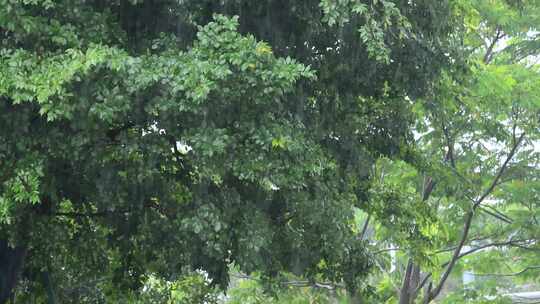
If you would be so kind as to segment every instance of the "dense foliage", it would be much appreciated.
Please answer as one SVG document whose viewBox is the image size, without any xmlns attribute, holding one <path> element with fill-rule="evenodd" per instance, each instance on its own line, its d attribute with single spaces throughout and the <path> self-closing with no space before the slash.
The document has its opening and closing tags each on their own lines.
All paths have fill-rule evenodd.
<svg viewBox="0 0 540 304">
<path fill-rule="evenodd" d="M 539 51 L 540 4 L 535 1 L 493 0 L 404 1 L 398 0 L 223 0 L 86 0 L 0 0 L 0 303 L 56 302 L 63 303 L 215 303 L 223 300 L 232 275 L 241 278 L 226 295 L 230 303 L 324 303 L 336 300 L 358 303 L 428 303 L 443 297 L 445 286 L 465 271 L 487 278 L 475 281 L 478 286 L 458 286 L 445 301 L 495 301 L 513 286 L 539 277 L 538 254 L 538 115 L 540 108 L 540 75 L 535 61 Z M 515 278 L 493 284 L 498 275 Z M 508 273 L 489 265 L 505 263 Z"/>
<path fill-rule="evenodd" d="M 537 220 L 539 208 L 537 195 L 539 151 L 540 76 L 538 62 L 540 48 L 536 47 L 540 13 L 539 3 L 535 1 L 478 1 L 457 1 L 465 26 L 462 30 L 467 67 L 463 70 L 446 69 L 431 94 L 415 103 L 413 110 L 417 116 L 415 125 L 416 149 L 424 161 L 414 164 L 393 160 L 381 160 L 377 166 L 380 178 L 373 196 L 376 209 L 368 212 L 373 215 L 375 229 L 374 241 L 379 250 L 396 252 L 398 264 L 404 265 L 389 274 L 391 265 L 381 267 L 382 273 L 377 280 L 387 296 L 380 300 L 401 303 L 428 303 L 438 298 L 445 298 L 445 303 L 498 303 L 508 303 L 511 293 L 537 287 L 539 272 L 538 260 L 540 227 Z M 448 282 L 452 282 L 454 293 L 447 298 L 443 296 Z M 394 217 L 388 217 L 388 213 L 380 212 L 389 208 Z M 469 282 L 460 278 L 462 274 L 474 280 Z M 392 292 L 392 286 L 400 292 Z"/>
<path fill-rule="evenodd" d="M 412 124 L 411 99 L 426 95 L 442 67 L 450 63 L 444 54 L 451 43 L 452 8 L 447 3 L 386 1 L 373 1 L 360 4 L 350 1 L 170 1 L 160 0 L 77 1 L 1 0 L 0 5 L 0 116 L 0 162 L 1 166 L 0 209 L 1 303 L 14 295 L 17 301 L 28 301 L 26 297 L 54 299 L 64 303 L 119 301 L 134 297 L 151 277 L 174 281 L 195 270 L 203 270 L 214 284 L 227 286 L 230 265 L 237 265 L 244 273 L 259 272 L 269 281 L 283 271 L 345 283 L 352 292 L 362 287 L 358 279 L 367 274 L 372 264 L 363 240 L 358 239 L 352 226 L 355 208 L 365 203 L 371 166 L 378 156 L 408 155 Z"/>
</svg>

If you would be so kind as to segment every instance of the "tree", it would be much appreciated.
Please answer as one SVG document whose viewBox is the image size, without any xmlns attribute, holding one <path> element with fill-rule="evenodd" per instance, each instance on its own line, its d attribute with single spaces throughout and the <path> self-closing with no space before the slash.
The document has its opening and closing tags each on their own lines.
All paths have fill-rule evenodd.
<svg viewBox="0 0 540 304">
<path fill-rule="evenodd" d="M 431 96 L 414 105 L 418 116 L 416 130 L 418 141 L 418 160 L 409 164 L 386 160 L 380 162 L 378 171 L 381 176 L 372 197 L 376 210 L 370 210 L 385 236 L 391 235 L 390 242 L 382 242 L 379 246 L 394 247 L 404 251 L 407 258 L 405 270 L 394 279 L 400 280 L 398 297 L 401 304 L 415 303 L 416 298 L 427 304 L 439 296 L 453 272 L 464 267 L 478 276 L 495 278 L 511 276 L 538 277 L 538 235 L 536 188 L 538 176 L 538 113 L 540 106 L 538 86 L 540 78 L 534 59 L 540 49 L 533 47 L 539 16 L 539 8 L 536 2 L 488 1 L 464 1 L 458 6 L 465 17 L 464 49 L 469 50 L 467 70 L 460 72 L 454 69 L 445 71 L 440 83 Z M 505 265 L 506 271 L 494 271 L 493 265 Z M 483 293 L 498 293 L 497 289 L 491 288 Z M 465 300 L 472 301 L 474 296 L 470 295 Z"/>
<path fill-rule="evenodd" d="M 351 293 L 362 287 L 357 280 L 368 273 L 372 263 L 363 240 L 357 238 L 351 223 L 355 208 L 366 204 L 371 167 L 378 156 L 409 158 L 412 122 L 411 101 L 427 95 L 443 67 L 452 65 L 445 52 L 453 52 L 455 16 L 447 2 L 417 1 L 412 6 L 406 1 L 196 1 L 136 0 L 96 1 L 1 0 L 0 5 L 0 167 L 0 303 L 25 301 L 24 294 L 40 301 L 83 302 L 121 301 L 135 295 L 149 278 L 159 277 L 172 282 L 190 271 L 203 270 L 215 285 L 227 286 L 229 265 L 235 264 L 244 272 L 260 271 L 268 280 L 284 271 L 346 283 Z"/>
</svg>

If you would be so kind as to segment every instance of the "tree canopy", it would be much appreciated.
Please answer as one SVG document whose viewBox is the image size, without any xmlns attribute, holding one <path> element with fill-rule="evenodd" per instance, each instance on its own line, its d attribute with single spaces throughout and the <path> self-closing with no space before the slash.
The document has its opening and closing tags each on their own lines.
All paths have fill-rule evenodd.
<svg viewBox="0 0 540 304">
<path fill-rule="evenodd" d="M 410 304 L 422 299 L 426 304 L 438 297 L 451 274 L 460 267 L 479 273 L 491 271 L 486 264 L 519 257 L 508 266 L 516 271 L 532 267 L 538 255 L 537 193 L 540 79 L 535 60 L 540 7 L 537 2 L 505 1 L 296 0 L 232 1 L 121 0 L 103 1 L 0 0 L 0 303 L 56 302 L 63 303 L 162 303 L 167 300 L 151 300 L 150 291 L 174 287 L 191 289 L 190 300 L 176 292 L 177 301 L 211 302 L 215 288 L 227 289 L 232 272 L 256 276 L 267 292 L 290 277 L 300 277 L 310 285 L 344 289 L 354 301 Z M 388 249 L 396 249 L 395 270 L 390 269 Z M 502 250 L 481 251 L 491 246 Z"/>
</svg>

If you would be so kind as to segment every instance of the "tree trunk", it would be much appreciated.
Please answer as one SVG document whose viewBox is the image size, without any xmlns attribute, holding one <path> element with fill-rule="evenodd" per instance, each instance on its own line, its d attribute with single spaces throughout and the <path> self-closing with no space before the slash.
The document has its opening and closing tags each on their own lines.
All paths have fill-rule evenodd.
<svg viewBox="0 0 540 304">
<path fill-rule="evenodd" d="M 7 303 L 13 295 L 13 291 L 17 284 L 18 283 L 19 275 L 23 266 L 26 253 L 26 249 L 22 247 L 11 248 L 8 243 L 8 241 L 4 239 L 0 239 L 0 304 Z"/>
<path fill-rule="evenodd" d="M 55 295 L 53 287 L 51 280 L 50 272 L 48 271 L 44 271 L 46 272 L 42 272 L 42 277 L 44 286 L 47 292 L 47 298 L 48 304 L 56 304 Z"/>
<path fill-rule="evenodd" d="M 408 263 L 399 296 L 399 304 L 413 304 L 418 295 L 418 288 L 420 284 L 420 267 L 413 262 L 412 258 L 409 258 Z M 422 193 L 422 200 L 423 202 L 427 201 L 433 190 L 435 186 L 434 180 L 430 177 L 425 177 L 424 182 Z M 448 158 L 452 158 L 450 154 L 445 157 Z"/>
<path fill-rule="evenodd" d="M 420 267 L 413 262 L 412 259 L 409 259 L 406 270 L 399 296 L 399 304 L 412 304 L 417 297 L 418 293 L 417 289 L 420 283 Z"/>
<path fill-rule="evenodd" d="M 399 297 L 399 304 L 411 304 L 410 299 L 411 295 L 410 294 L 410 284 L 412 277 L 413 267 L 413 263 L 411 259 L 409 259 L 406 269 Z"/>
</svg>

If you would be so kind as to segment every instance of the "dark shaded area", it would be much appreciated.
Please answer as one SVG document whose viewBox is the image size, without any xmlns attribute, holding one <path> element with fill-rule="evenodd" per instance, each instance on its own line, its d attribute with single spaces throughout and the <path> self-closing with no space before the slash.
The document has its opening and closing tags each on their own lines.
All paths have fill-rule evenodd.
<svg viewBox="0 0 540 304">
<path fill-rule="evenodd" d="M 0 303 L 6 303 L 13 295 L 13 290 L 17 283 L 21 273 L 27 249 L 20 247 L 11 248 L 6 240 L 0 240 Z"/>
</svg>

